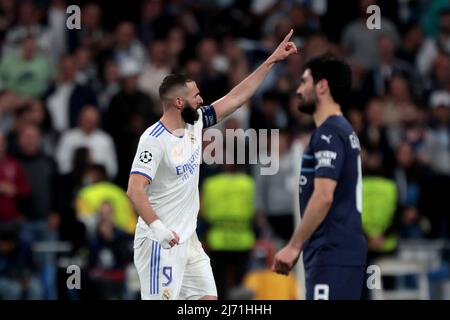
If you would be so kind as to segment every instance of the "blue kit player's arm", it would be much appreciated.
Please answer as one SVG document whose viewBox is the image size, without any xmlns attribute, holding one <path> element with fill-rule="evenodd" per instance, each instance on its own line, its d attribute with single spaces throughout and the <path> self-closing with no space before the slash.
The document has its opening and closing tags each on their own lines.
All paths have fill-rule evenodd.
<svg viewBox="0 0 450 320">
<path fill-rule="evenodd" d="M 257 69 L 236 86 L 226 95 L 212 104 L 214 107 L 217 117 L 218 122 L 225 118 L 246 102 L 255 92 L 276 62 L 283 60 L 292 54 L 297 52 L 297 48 L 293 42 L 288 42 L 293 33 L 292 29 L 267 60 L 262 63 Z"/>
<path fill-rule="evenodd" d="M 312 195 L 307 204 L 303 218 L 294 233 L 288 245 L 277 254 L 274 261 L 273 270 L 282 274 L 288 274 L 297 261 L 304 244 L 311 236 L 324 220 L 333 202 L 333 197 L 337 182 L 342 168 L 344 157 L 344 143 L 338 135 L 329 128 L 324 127 L 314 135 L 312 142 L 312 146 L 316 163 L 315 169 L 314 190 Z"/>
</svg>

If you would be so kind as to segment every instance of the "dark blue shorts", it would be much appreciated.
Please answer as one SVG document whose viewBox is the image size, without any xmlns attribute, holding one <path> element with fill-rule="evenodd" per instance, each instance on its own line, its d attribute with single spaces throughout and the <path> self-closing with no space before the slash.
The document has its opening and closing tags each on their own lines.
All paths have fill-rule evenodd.
<svg viewBox="0 0 450 320">
<path fill-rule="evenodd" d="M 306 293 L 306 300 L 359 300 L 362 296 L 362 291 L 365 280 L 365 266 L 315 266 L 305 269 Z"/>
</svg>

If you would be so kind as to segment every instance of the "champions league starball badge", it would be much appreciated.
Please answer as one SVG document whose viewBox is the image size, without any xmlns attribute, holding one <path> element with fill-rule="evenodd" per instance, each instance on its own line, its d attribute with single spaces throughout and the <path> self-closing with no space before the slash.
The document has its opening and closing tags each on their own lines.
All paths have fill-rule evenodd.
<svg viewBox="0 0 450 320">
<path fill-rule="evenodd" d="M 148 151 L 144 151 L 140 154 L 139 158 L 141 162 L 147 164 L 145 163 L 149 163 L 152 159 L 152 153 Z"/>
</svg>

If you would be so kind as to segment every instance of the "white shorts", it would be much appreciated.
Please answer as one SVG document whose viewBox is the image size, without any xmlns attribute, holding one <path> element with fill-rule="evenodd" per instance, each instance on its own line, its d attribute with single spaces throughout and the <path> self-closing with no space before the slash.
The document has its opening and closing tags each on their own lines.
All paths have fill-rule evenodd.
<svg viewBox="0 0 450 320">
<path fill-rule="evenodd" d="M 192 236 L 184 242 L 169 249 L 163 249 L 157 241 L 149 238 L 141 239 L 135 243 L 134 254 L 134 263 L 138 272 L 141 288 L 141 296 L 142 300 L 195 300 L 207 295 L 217 297 L 217 292 L 209 257 L 204 251 L 195 231 Z"/>
</svg>

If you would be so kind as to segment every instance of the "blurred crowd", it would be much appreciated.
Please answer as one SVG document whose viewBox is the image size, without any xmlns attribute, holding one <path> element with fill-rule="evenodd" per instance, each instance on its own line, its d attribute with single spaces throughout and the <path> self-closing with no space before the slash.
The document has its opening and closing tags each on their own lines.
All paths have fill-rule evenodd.
<svg viewBox="0 0 450 320">
<path fill-rule="evenodd" d="M 298 299 L 296 276 L 280 277 L 268 271 L 275 248 L 289 239 L 296 223 L 297 191 L 301 154 L 314 127 L 311 117 L 298 113 L 295 93 L 305 61 L 328 51 L 348 61 L 353 73 L 353 90 L 344 109 L 361 141 L 363 176 L 363 227 L 368 239 L 370 259 L 395 251 L 400 239 L 446 239 L 450 237 L 450 12 L 450 0 L 353 0 L 345 1 L 329 0 L 194 0 L 146 0 L 123 3 L 112 1 L 78 1 L 81 11 L 81 30 L 69 30 L 66 25 L 68 0 L 0 0 L 0 299 L 136 299 L 139 293 L 130 289 L 130 268 L 133 262 L 132 240 L 137 217 L 125 193 L 130 168 L 140 135 L 162 115 L 157 88 L 163 78 L 171 72 L 183 72 L 196 81 L 207 104 L 221 97 L 266 59 L 292 27 L 299 52 L 275 66 L 254 97 L 217 127 L 221 129 L 280 129 L 279 172 L 271 176 L 262 176 L 254 165 L 202 165 L 200 187 L 202 205 L 199 220 L 199 235 L 210 256 L 220 297 Z M 82 290 L 68 290 L 66 267 L 73 264 L 82 267 Z M 381 7 L 381 29 L 368 30 L 366 8 L 375 3 Z"/>
</svg>

